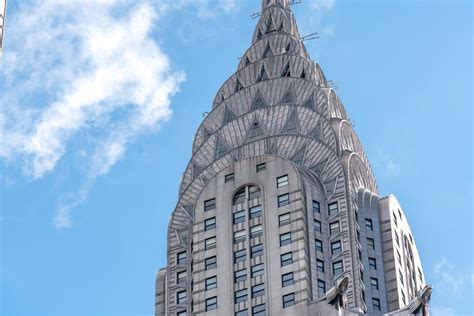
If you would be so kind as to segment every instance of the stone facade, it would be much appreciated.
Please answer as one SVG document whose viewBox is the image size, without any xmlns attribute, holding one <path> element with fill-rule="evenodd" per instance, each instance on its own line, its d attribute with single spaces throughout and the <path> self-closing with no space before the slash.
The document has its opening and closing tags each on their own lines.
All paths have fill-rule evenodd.
<svg viewBox="0 0 474 316">
<path fill-rule="evenodd" d="M 192 158 L 183 175 L 178 203 L 172 215 L 168 229 L 168 266 L 158 272 L 156 286 L 156 315 L 378 315 L 395 311 L 401 315 L 426 314 L 431 288 L 425 286 L 421 265 L 413 238 L 400 206 L 393 196 L 380 197 L 368 159 L 341 102 L 333 89 L 328 85 L 319 65 L 309 59 L 287 0 L 263 0 L 260 20 L 256 27 L 251 46 L 242 57 L 237 70 L 217 92 L 211 111 L 198 129 L 194 141 Z M 403 217 L 396 225 L 392 213 Z M 396 263 L 397 250 L 404 256 Z M 399 234 L 399 244 L 394 241 L 394 234 Z"/>
</svg>

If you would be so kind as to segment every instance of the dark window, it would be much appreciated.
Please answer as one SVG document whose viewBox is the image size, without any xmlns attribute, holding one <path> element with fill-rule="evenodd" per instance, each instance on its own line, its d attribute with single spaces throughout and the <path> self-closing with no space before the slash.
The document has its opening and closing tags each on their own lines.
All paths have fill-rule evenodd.
<svg viewBox="0 0 474 316">
<path fill-rule="evenodd" d="M 215 310 L 217 307 L 217 297 L 214 297 L 206 299 L 206 309 L 204 310 L 208 311 Z"/>
<path fill-rule="evenodd" d="M 249 210 L 249 219 L 256 218 L 262 215 L 262 209 L 261 205 L 256 205 L 258 206 L 251 207 Z"/>
<path fill-rule="evenodd" d="M 256 167 L 256 172 L 260 172 L 266 170 L 266 163 L 260 163 L 262 164 L 257 164 Z"/>
<path fill-rule="evenodd" d="M 177 264 L 186 264 L 187 262 L 187 257 L 186 252 L 181 252 L 177 254 Z"/>
<path fill-rule="evenodd" d="M 373 230 L 373 223 L 371 219 L 366 218 L 365 221 L 365 225 L 367 230 Z"/>
<path fill-rule="evenodd" d="M 340 232 L 340 225 L 339 221 L 334 222 L 330 223 L 329 227 L 330 229 L 330 233 L 331 235 L 336 234 Z"/>
<path fill-rule="evenodd" d="M 284 295 L 282 299 L 283 301 L 283 308 L 289 307 L 294 305 L 295 303 L 295 297 L 294 293 L 289 293 L 291 294 Z"/>
<path fill-rule="evenodd" d="M 265 304 L 261 304 L 261 305 L 254 306 L 252 309 L 252 316 L 265 316 L 265 312 L 266 312 L 265 308 Z"/>
<path fill-rule="evenodd" d="M 402 297 L 402 301 L 404 306 L 406 303 L 406 299 L 405 295 L 403 291 L 401 291 Z"/>
<path fill-rule="evenodd" d="M 317 270 L 320 272 L 324 273 L 324 261 L 318 259 L 316 260 L 317 266 Z"/>
<path fill-rule="evenodd" d="M 249 200 L 250 200 L 262 197 L 261 196 L 261 191 L 259 187 L 257 186 L 250 186 L 248 187 L 249 193 Z"/>
<path fill-rule="evenodd" d="M 230 174 L 225 175 L 225 183 L 230 182 L 234 180 L 234 173 L 230 173 Z"/>
<path fill-rule="evenodd" d="M 374 311 L 379 311 L 381 310 L 380 305 L 380 300 L 377 298 L 372 298 L 372 303 Z"/>
<path fill-rule="evenodd" d="M 263 275 L 264 273 L 264 267 L 263 263 L 259 264 L 258 264 L 251 267 L 251 277 L 253 278 L 257 276 Z"/>
<path fill-rule="evenodd" d="M 187 271 L 182 271 L 177 273 L 177 283 L 180 284 L 185 282 L 187 278 Z"/>
<path fill-rule="evenodd" d="M 245 213 L 244 209 L 233 214 L 233 223 L 236 224 L 240 223 L 245 221 Z"/>
<path fill-rule="evenodd" d="M 397 245 L 400 246 L 400 243 L 398 234 L 395 230 L 394 233 L 394 234 Z"/>
<path fill-rule="evenodd" d="M 280 237 L 280 246 L 283 246 L 291 243 L 292 241 L 291 236 L 291 232 L 287 232 L 289 233 L 281 234 Z"/>
<path fill-rule="evenodd" d="M 320 213 L 320 203 L 317 201 L 313 200 L 312 203 L 313 212 Z"/>
<path fill-rule="evenodd" d="M 208 211 L 212 210 L 216 208 L 216 201 L 214 197 L 213 199 L 211 199 L 204 201 L 204 211 Z"/>
<path fill-rule="evenodd" d="M 264 295 L 265 294 L 265 290 L 263 282 L 262 284 L 254 285 L 251 290 L 252 292 L 252 298 L 253 298 Z"/>
<path fill-rule="evenodd" d="M 392 212 L 393 218 L 393 220 L 396 226 L 398 226 L 397 219 L 395 212 Z"/>
<path fill-rule="evenodd" d="M 205 259 L 205 270 L 209 270 L 215 268 L 216 268 L 217 265 L 216 256 L 214 256 Z"/>
<path fill-rule="evenodd" d="M 323 252 L 323 245 L 321 240 L 315 239 L 315 250 L 321 252 Z"/>
<path fill-rule="evenodd" d="M 371 238 L 367 238 L 367 243 L 369 248 L 375 249 L 375 246 L 374 239 Z"/>
<path fill-rule="evenodd" d="M 208 231 L 216 228 L 216 218 L 214 217 L 210 218 L 205 220 L 205 231 Z"/>
<path fill-rule="evenodd" d="M 208 290 L 213 289 L 217 287 L 217 277 L 215 276 L 211 277 L 210 277 L 205 280 L 205 289 Z"/>
<path fill-rule="evenodd" d="M 255 258 L 255 257 L 263 255 L 263 244 L 258 244 L 251 247 L 251 258 Z"/>
<path fill-rule="evenodd" d="M 369 263 L 369 267 L 371 267 L 376 270 L 377 269 L 376 260 L 377 259 L 369 257 L 368 259 Z"/>
<path fill-rule="evenodd" d="M 334 255 L 340 253 L 342 250 L 341 241 L 336 241 L 331 243 L 331 249 L 332 255 Z"/>
<path fill-rule="evenodd" d="M 247 289 L 241 289 L 243 290 L 236 291 L 234 294 L 234 301 L 236 304 L 240 302 L 246 301 L 247 299 Z"/>
<path fill-rule="evenodd" d="M 326 291 L 325 281 L 318 279 L 318 294 L 323 295 L 327 292 Z"/>
<path fill-rule="evenodd" d="M 243 310 L 235 312 L 235 316 L 248 316 L 248 310 L 246 309 Z"/>
<path fill-rule="evenodd" d="M 288 185 L 289 181 L 288 183 L 288 175 L 283 175 L 285 176 L 278 177 L 277 180 L 277 188 L 283 187 Z"/>
<path fill-rule="evenodd" d="M 278 207 L 281 207 L 289 204 L 289 194 L 287 194 L 289 193 L 278 196 Z"/>
<path fill-rule="evenodd" d="M 239 189 L 235 194 L 233 198 L 233 205 L 239 204 L 244 202 L 246 197 L 246 187 L 242 187 L 244 188 Z"/>
<path fill-rule="evenodd" d="M 282 267 L 287 265 L 292 264 L 293 260 L 292 259 L 292 252 L 287 252 L 289 253 L 282 254 L 281 257 L 281 265 Z"/>
<path fill-rule="evenodd" d="M 262 225 L 257 225 L 250 228 L 250 232 L 251 238 L 253 238 L 257 237 L 262 236 L 263 232 L 263 230 Z"/>
<path fill-rule="evenodd" d="M 365 293 L 362 289 L 361 294 L 361 296 L 364 303 L 366 303 L 366 300 Z"/>
<path fill-rule="evenodd" d="M 216 237 L 211 237 L 206 239 L 205 240 L 205 250 L 207 250 L 212 249 L 216 247 Z"/>
<path fill-rule="evenodd" d="M 246 249 L 241 249 L 243 250 L 239 250 L 235 252 L 234 253 L 234 263 L 239 263 L 237 262 L 245 261 L 246 259 Z"/>
<path fill-rule="evenodd" d="M 358 212 L 356 211 L 354 212 L 356 221 L 359 223 L 359 219 Z"/>
<path fill-rule="evenodd" d="M 398 209 L 398 213 L 401 221 L 402 220 L 403 220 L 402 214 L 400 209 Z"/>
<path fill-rule="evenodd" d="M 293 272 L 289 272 L 291 273 L 287 273 L 283 275 L 282 276 L 282 287 L 288 286 L 294 284 L 294 279 Z"/>
<path fill-rule="evenodd" d="M 321 233 L 321 222 L 317 220 L 314 220 L 314 231 L 320 233 Z"/>
<path fill-rule="evenodd" d="M 245 269 L 241 269 L 243 270 L 239 270 L 234 273 L 234 283 L 239 283 L 237 282 L 245 281 L 247 278 L 247 270 Z"/>
<path fill-rule="evenodd" d="M 333 275 L 335 276 L 341 274 L 343 271 L 343 265 L 342 261 L 338 261 L 333 263 Z"/>
<path fill-rule="evenodd" d="M 246 238 L 246 233 L 245 229 L 243 230 L 241 230 L 234 233 L 234 244 L 236 244 L 240 242 L 244 242 Z"/>
<path fill-rule="evenodd" d="M 187 298 L 187 294 L 186 290 L 178 292 L 177 293 L 177 304 L 181 304 L 186 303 Z"/>
<path fill-rule="evenodd" d="M 373 290 L 377 290 L 379 289 L 378 280 L 377 278 L 371 278 L 371 287 Z"/>
<path fill-rule="evenodd" d="M 399 270 L 398 274 L 399 272 L 399 278 L 401 282 L 402 285 L 404 285 L 404 278 L 400 270 Z"/>
<path fill-rule="evenodd" d="M 290 223 L 290 213 L 286 213 L 279 216 L 279 225 L 280 227 L 286 225 Z"/>
<path fill-rule="evenodd" d="M 337 202 L 333 202 L 328 205 L 328 215 L 330 216 L 334 215 L 338 213 L 338 204 Z"/>
<path fill-rule="evenodd" d="M 179 312 L 175 315 L 180 316 L 186 316 L 187 314 L 186 313 L 188 312 L 184 311 L 181 311 Z"/>
</svg>

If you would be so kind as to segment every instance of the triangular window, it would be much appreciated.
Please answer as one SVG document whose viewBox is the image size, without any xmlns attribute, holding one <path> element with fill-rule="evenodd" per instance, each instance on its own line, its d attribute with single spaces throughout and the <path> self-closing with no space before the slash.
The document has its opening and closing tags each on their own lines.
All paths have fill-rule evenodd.
<svg viewBox="0 0 474 316">
<path fill-rule="evenodd" d="M 285 49 L 286 54 L 287 53 L 290 52 L 291 47 L 291 43 L 288 43 L 288 44 Z"/>
<path fill-rule="evenodd" d="M 239 78 L 238 80 L 238 77 L 236 81 L 235 92 L 237 92 L 243 89 L 242 83 L 241 85 Z"/>
<path fill-rule="evenodd" d="M 208 129 L 204 127 L 203 132 L 204 141 L 206 141 L 211 135 L 211 131 L 210 133 Z"/>
<path fill-rule="evenodd" d="M 285 94 L 282 98 L 280 102 L 281 103 L 293 103 L 293 94 L 291 90 L 291 87 Z"/>
<path fill-rule="evenodd" d="M 257 91 L 257 92 L 251 107 L 251 111 L 252 111 L 260 109 L 267 107 L 267 104 L 259 91 Z"/>
<path fill-rule="evenodd" d="M 282 73 L 281 77 L 291 77 L 290 66 L 288 62 L 284 69 Z"/>
<path fill-rule="evenodd" d="M 222 157 L 225 153 L 229 151 L 228 147 L 224 140 L 223 140 L 220 138 L 219 137 L 217 142 L 216 149 L 216 158 L 218 158 Z"/>
<path fill-rule="evenodd" d="M 223 124 L 224 125 L 237 118 L 237 115 L 231 111 L 228 107 L 225 108 Z"/>
<path fill-rule="evenodd" d="M 305 79 L 306 77 L 306 73 L 304 69 L 303 69 L 301 73 L 300 78 Z"/>
<path fill-rule="evenodd" d="M 278 30 L 280 32 L 284 31 L 284 26 L 283 22 L 282 22 L 279 27 Z"/>
<path fill-rule="evenodd" d="M 225 98 L 223 93 L 221 93 L 221 102 L 224 101 Z"/>
<path fill-rule="evenodd" d="M 262 56 L 262 58 L 266 58 L 270 57 L 274 55 L 272 50 L 268 42 L 266 46 L 266 47 Z"/>
<path fill-rule="evenodd" d="M 248 57 L 246 55 L 245 60 L 245 66 L 250 65 L 248 64 L 252 64 L 251 63 Z"/>
<path fill-rule="evenodd" d="M 273 24 L 273 20 L 271 16 L 270 16 L 268 20 L 267 26 L 266 33 L 267 34 L 275 30 Z"/>
<path fill-rule="evenodd" d="M 254 120 L 247 134 L 247 141 L 251 141 L 256 139 L 265 134 L 264 130 L 262 128 L 257 120 Z"/>
<path fill-rule="evenodd" d="M 292 161 L 297 164 L 302 164 L 303 162 L 306 149 L 306 146 L 304 146 L 298 150 L 290 159 Z"/>
<path fill-rule="evenodd" d="M 323 160 L 315 165 L 315 166 L 310 167 L 310 171 L 311 170 L 319 176 L 321 176 L 322 173 L 328 161 L 328 159 L 325 159 Z"/>
<path fill-rule="evenodd" d="M 314 104 L 313 100 L 313 96 L 311 95 L 304 104 L 304 106 L 309 108 L 313 108 L 313 104 Z"/>
<path fill-rule="evenodd" d="M 262 34 L 260 30 L 261 29 L 258 29 L 257 36 L 257 40 L 260 40 L 262 38 Z"/>
<path fill-rule="evenodd" d="M 297 133 L 298 129 L 297 115 L 296 111 L 293 111 L 290 115 L 286 122 L 281 131 L 281 133 Z"/>
<path fill-rule="evenodd" d="M 269 77 L 265 69 L 265 67 L 266 66 L 262 65 L 259 76 L 258 75 L 257 82 L 259 82 L 264 80 L 268 80 L 269 78 Z"/>
</svg>

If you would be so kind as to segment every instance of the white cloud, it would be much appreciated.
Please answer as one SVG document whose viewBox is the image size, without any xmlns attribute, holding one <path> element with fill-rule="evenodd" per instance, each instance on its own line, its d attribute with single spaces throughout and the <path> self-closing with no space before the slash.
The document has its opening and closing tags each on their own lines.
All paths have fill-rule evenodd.
<svg viewBox="0 0 474 316">
<path fill-rule="evenodd" d="M 317 11 L 325 11 L 329 10 L 333 8 L 335 4 L 335 0 L 314 0 L 312 1 L 311 2 L 311 8 Z"/>
<path fill-rule="evenodd" d="M 445 295 L 449 295 L 456 296 L 463 292 L 467 288 L 471 288 L 473 284 L 473 272 L 468 272 L 462 271 L 458 268 L 453 265 L 445 258 L 443 258 L 434 266 L 433 270 L 435 278 L 436 287 L 442 289 Z"/>
<path fill-rule="evenodd" d="M 158 0 L 158 6 L 161 12 L 165 12 L 171 10 L 181 10 L 185 8 L 190 8 L 191 12 L 195 14 L 202 19 L 213 19 L 223 14 L 228 14 L 234 12 L 237 8 L 237 0 Z"/>
<path fill-rule="evenodd" d="M 381 169 L 382 169 L 384 176 L 388 178 L 392 178 L 397 176 L 400 174 L 401 168 L 398 162 L 394 159 L 392 155 L 388 153 L 383 149 L 379 149 L 378 152 L 378 156 L 376 160 L 375 159 L 376 166 L 377 166 Z"/>
<path fill-rule="evenodd" d="M 123 156 L 130 141 L 142 133 L 154 130 L 171 115 L 170 99 L 179 89 L 179 85 L 184 79 L 183 73 L 172 69 L 169 58 L 160 48 L 151 36 L 157 20 L 156 10 L 147 2 L 136 3 L 109 1 L 89 2 L 65 1 L 37 1 L 20 5 L 18 12 L 12 12 L 5 44 L 0 84 L 3 92 L 0 96 L 0 157 L 12 164 L 20 163 L 25 174 L 32 179 L 38 179 L 54 170 L 61 158 L 70 151 L 86 150 L 86 182 L 78 196 L 59 206 L 54 222 L 57 228 L 66 228 L 70 226 L 70 210 L 86 198 L 88 188 L 95 177 L 105 174 Z"/>
</svg>

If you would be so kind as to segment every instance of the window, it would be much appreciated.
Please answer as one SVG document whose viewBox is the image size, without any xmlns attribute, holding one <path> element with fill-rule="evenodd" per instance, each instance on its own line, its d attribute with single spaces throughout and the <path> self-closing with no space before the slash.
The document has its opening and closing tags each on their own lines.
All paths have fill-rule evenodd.
<svg viewBox="0 0 474 316">
<path fill-rule="evenodd" d="M 177 254 L 177 264 L 179 265 L 183 265 L 187 263 L 187 257 L 186 252 L 181 252 Z"/>
<path fill-rule="evenodd" d="M 401 291 L 402 297 L 403 306 L 404 305 L 406 305 L 406 300 L 405 295 L 403 291 Z"/>
<path fill-rule="evenodd" d="M 290 223 L 290 213 L 286 213 L 279 216 L 279 225 L 280 227 L 286 225 Z"/>
<path fill-rule="evenodd" d="M 239 270 L 235 272 L 234 273 L 234 283 L 239 283 L 237 282 L 245 281 L 247 278 L 247 273 L 246 269 L 241 269 L 243 270 Z"/>
<path fill-rule="evenodd" d="M 185 282 L 187 278 L 187 273 L 186 271 L 182 271 L 177 273 L 177 283 L 180 284 Z"/>
<path fill-rule="evenodd" d="M 261 196 L 261 192 L 259 187 L 251 185 L 251 186 L 248 187 L 249 193 L 249 200 L 250 200 L 262 197 Z"/>
<path fill-rule="evenodd" d="M 208 231 L 216 228 L 216 218 L 214 217 L 210 218 L 205 220 L 205 231 Z"/>
<path fill-rule="evenodd" d="M 318 285 L 318 294 L 323 295 L 326 293 L 325 281 L 318 279 L 317 283 Z"/>
<path fill-rule="evenodd" d="M 266 312 L 265 308 L 265 304 L 261 304 L 261 305 L 254 306 L 252 309 L 252 315 L 255 316 L 265 316 L 265 312 Z"/>
<path fill-rule="evenodd" d="M 289 272 L 291 273 L 287 273 L 283 275 L 282 276 L 282 287 L 288 286 L 294 284 L 294 279 L 293 272 Z"/>
<path fill-rule="evenodd" d="M 186 303 L 187 298 L 187 294 L 186 290 L 178 292 L 177 293 L 177 304 L 181 304 Z"/>
<path fill-rule="evenodd" d="M 377 290 L 379 289 L 378 280 L 377 278 L 371 278 L 371 287 L 373 290 Z"/>
<path fill-rule="evenodd" d="M 395 230 L 394 233 L 394 234 L 397 245 L 400 246 L 400 243 L 398 234 Z"/>
<path fill-rule="evenodd" d="M 286 308 L 294 305 L 295 303 L 295 298 L 294 293 L 289 293 L 291 294 L 284 295 L 283 298 L 283 308 Z"/>
<path fill-rule="evenodd" d="M 330 216 L 334 215 L 338 213 L 338 204 L 337 202 L 333 202 L 328 205 L 328 215 Z"/>
<path fill-rule="evenodd" d="M 365 292 L 363 289 L 361 292 L 361 296 L 364 303 L 365 305 L 366 301 Z"/>
<path fill-rule="evenodd" d="M 216 208 L 216 202 L 214 197 L 213 199 L 211 199 L 204 201 L 204 211 L 208 211 L 212 210 Z"/>
<path fill-rule="evenodd" d="M 277 180 L 277 188 L 283 187 L 288 185 L 289 181 L 288 183 L 288 175 L 283 175 L 285 176 L 278 177 Z"/>
<path fill-rule="evenodd" d="M 372 298 L 372 303 L 374 312 L 375 311 L 379 311 L 381 310 L 380 305 L 380 300 L 377 298 Z"/>
<path fill-rule="evenodd" d="M 316 260 L 317 270 L 320 272 L 324 273 L 324 261 L 318 259 Z"/>
<path fill-rule="evenodd" d="M 245 229 L 243 230 L 241 230 L 234 233 L 234 244 L 236 244 L 240 242 L 244 242 L 246 238 L 246 233 Z"/>
<path fill-rule="evenodd" d="M 263 244 L 258 244 L 251 247 L 251 258 L 255 258 L 255 257 L 263 255 Z"/>
<path fill-rule="evenodd" d="M 289 204 L 289 194 L 287 194 L 289 193 L 278 196 L 278 207 L 281 207 Z"/>
<path fill-rule="evenodd" d="M 404 285 L 404 279 L 402 274 L 400 270 L 398 271 L 399 275 L 399 278 L 402 285 Z"/>
<path fill-rule="evenodd" d="M 292 264 L 293 260 L 292 259 L 292 252 L 287 252 L 289 253 L 282 254 L 281 257 L 281 267 L 291 264 Z"/>
<path fill-rule="evenodd" d="M 353 213 L 355 214 L 355 218 L 357 222 L 358 223 L 359 223 L 359 219 L 358 212 L 356 211 Z"/>
<path fill-rule="evenodd" d="M 186 314 L 187 316 L 186 311 L 181 311 L 176 314 L 178 316 L 186 316 Z"/>
<path fill-rule="evenodd" d="M 246 259 L 246 249 L 244 249 L 234 252 L 234 263 L 239 263 L 237 262 L 245 261 Z"/>
<path fill-rule="evenodd" d="M 400 265 L 402 264 L 401 259 L 401 257 L 399 252 L 397 249 L 397 259 Z"/>
<path fill-rule="evenodd" d="M 332 255 L 334 255 L 340 253 L 342 250 L 341 241 L 336 241 L 331 243 L 331 249 Z"/>
<path fill-rule="evenodd" d="M 291 237 L 291 232 L 287 232 L 289 233 L 281 234 L 280 237 L 280 246 L 282 246 L 290 244 L 292 242 Z"/>
<path fill-rule="evenodd" d="M 402 214 L 400 209 L 398 209 L 398 212 L 400 220 L 403 220 Z"/>
<path fill-rule="evenodd" d="M 317 220 L 314 220 L 314 231 L 320 233 L 321 233 L 322 229 L 321 231 L 321 222 Z"/>
<path fill-rule="evenodd" d="M 321 252 L 323 252 L 323 245 L 321 240 L 315 239 L 315 250 Z"/>
<path fill-rule="evenodd" d="M 366 218 L 365 221 L 365 225 L 367 230 L 373 230 L 373 223 L 371 219 Z"/>
<path fill-rule="evenodd" d="M 263 275 L 264 273 L 264 267 L 263 263 L 259 264 L 258 264 L 251 267 L 251 277 L 253 278 L 257 276 Z"/>
<path fill-rule="evenodd" d="M 253 298 L 264 295 L 265 293 L 264 284 L 262 283 L 263 284 L 254 285 L 251 290 L 252 292 L 252 298 Z"/>
<path fill-rule="evenodd" d="M 210 277 L 205 280 L 205 289 L 208 290 L 213 289 L 217 287 L 217 277 L 215 276 L 211 277 Z"/>
<path fill-rule="evenodd" d="M 225 175 L 225 183 L 230 182 L 234 180 L 234 173 L 230 173 L 230 174 Z"/>
<path fill-rule="evenodd" d="M 212 249 L 216 247 L 216 237 L 211 237 L 206 239 L 205 240 L 205 250 L 207 250 Z"/>
<path fill-rule="evenodd" d="M 312 203 L 313 212 L 320 213 L 320 203 L 317 201 L 313 200 Z"/>
<path fill-rule="evenodd" d="M 251 238 L 254 238 L 262 235 L 263 232 L 262 225 L 257 225 L 250 228 L 250 232 Z"/>
<path fill-rule="evenodd" d="M 257 173 L 262 171 L 266 170 L 266 163 L 260 163 L 262 164 L 257 164 L 256 167 L 256 171 Z"/>
<path fill-rule="evenodd" d="M 233 214 L 233 223 L 236 224 L 240 223 L 245 221 L 245 213 L 244 209 Z"/>
<path fill-rule="evenodd" d="M 243 310 L 235 312 L 235 316 L 248 316 L 248 310 L 246 309 Z"/>
<path fill-rule="evenodd" d="M 258 206 L 251 207 L 249 210 L 249 219 L 256 218 L 262 215 L 262 209 L 261 205 L 256 205 Z"/>
<path fill-rule="evenodd" d="M 418 277 L 419 277 L 421 283 L 423 283 L 423 275 L 420 269 L 421 268 L 417 268 L 418 273 Z"/>
<path fill-rule="evenodd" d="M 371 257 L 368 258 L 369 263 L 369 267 L 372 267 L 375 271 L 377 268 L 376 259 Z"/>
<path fill-rule="evenodd" d="M 236 304 L 247 300 L 247 289 L 241 289 L 243 290 L 236 291 L 234 294 L 234 301 Z"/>
<path fill-rule="evenodd" d="M 368 247 L 375 250 L 375 246 L 374 239 L 370 238 L 367 238 L 367 241 Z"/>
<path fill-rule="evenodd" d="M 340 232 L 340 225 L 339 221 L 334 222 L 330 223 L 329 227 L 330 229 L 330 233 L 331 235 L 336 234 Z"/>
<path fill-rule="evenodd" d="M 205 310 L 208 311 L 215 310 L 217 307 L 217 297 L 214 297 L 206 299 L 206 303 L 205 301 L 206 306 Z"/>
<path fill-rule="evenodd" d="M 216 260 L 216 256 L 214 256 L 205 259 L 205 269 L 206 271 L 211 269 L 216 268 L 217 264 Z"/>
<path fill-rule="evenodd" d="M 393 220 L 396 226 L 398 226 L 397 219 L 395 212 L 392 212 L 393 218 Z"/>
<path fill-rule="evenodd" d="M 338 275 L 342 273 L 343 271 L 343 265 L 342 261 L 338 261 L 333 263 L 333 275 Z"/>
<path fill-rule="evenodd" d="M 246 187 L 242 187 L 244 188 L 239 189 L 235 194 L 233 198 L 233 205 L 235 205 L 244 202 L 246 197 Z"/>
</svg>

